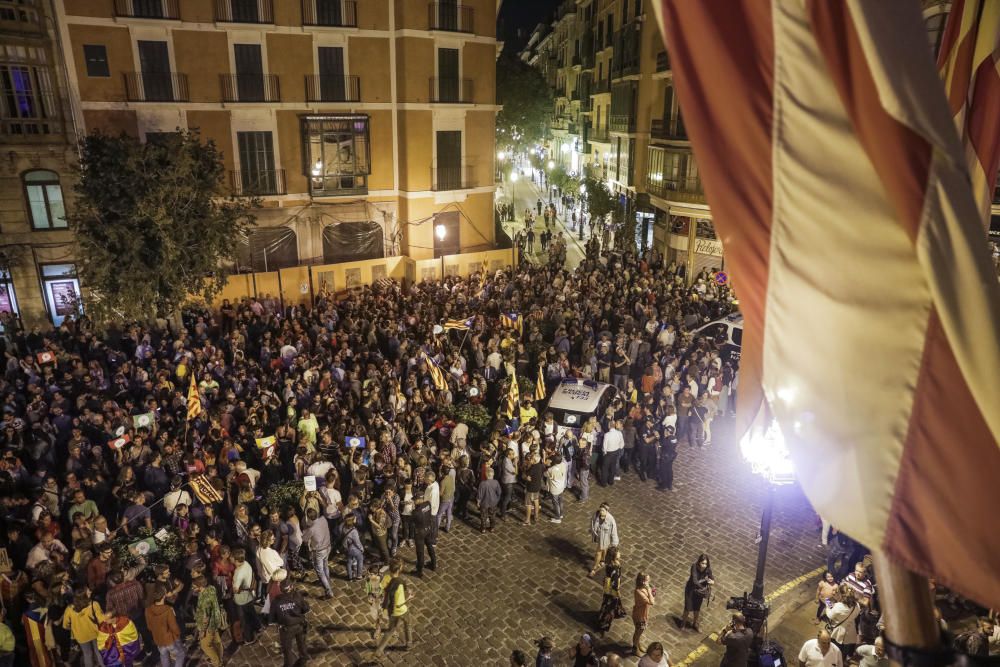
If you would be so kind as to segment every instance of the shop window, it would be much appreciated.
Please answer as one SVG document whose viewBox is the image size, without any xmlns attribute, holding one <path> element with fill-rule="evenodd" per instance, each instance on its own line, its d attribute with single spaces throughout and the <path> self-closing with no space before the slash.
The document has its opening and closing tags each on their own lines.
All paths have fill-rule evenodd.
<svg viewBox="0 0 1000 667">
<path fill-rule="evenodd" d="M 40 266 L 40 270 L 44 297 L 49 316 L 55 326 L 60 326 L 66 317 L 77 315 L 82 312 L 82 302 L 75 264 L 47 264 Z"/>
</svg>

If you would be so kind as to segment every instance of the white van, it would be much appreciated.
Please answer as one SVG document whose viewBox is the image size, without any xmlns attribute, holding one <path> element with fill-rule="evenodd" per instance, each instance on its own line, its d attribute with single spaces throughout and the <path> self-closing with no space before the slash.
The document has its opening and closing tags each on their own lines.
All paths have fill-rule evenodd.
<svg viewBox="0 0 1000 667">
<path fill-rule="evenodd" d="M 557 429 L 557 439 L 563 430 L 570 429 L 578 433 L 582 426 L 591 416 L 602 415 L 618 391 L 613 385 L 590 380 L 571 378 L 564 378 L 550 396 L 545 411 L 553 413 Z"/>
</svg>

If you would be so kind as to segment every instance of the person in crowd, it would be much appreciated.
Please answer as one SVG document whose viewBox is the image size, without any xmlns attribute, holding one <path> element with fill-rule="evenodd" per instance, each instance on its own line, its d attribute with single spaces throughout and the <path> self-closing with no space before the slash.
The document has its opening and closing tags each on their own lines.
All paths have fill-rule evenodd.
<svg viewBox="0 0 1000 667">
<path fill-rule="evenodd" d="M 832 640 L 844 656 L 853 656 L 854 650 L 858 644 L 857 620 L 861 611 L 861 606 L 856 599 L 854 589 L 845 583 L 840 585 L 835 604 L 826 610 L 827 624 Z"/>
<path fill-rule="evenodd" d="M 383 601 L 383 608 L 387 611 L 389 622 L 386 630 L 377 644 L 375 655 L 381 656 L 396 632 L 401 626 L 404 639 L 404 648 L 408 649 L 411 642 L 410 629 L 408 613 L 408 604 L 410 600 L 402 574 L 402 559 L 396 558 L 390 562 L 388 574 L 382 579 Z"/>
<path fill-rule="evenodd" d="M 203 574 L 197 576 L 192 582 L 192 589 L 197 598 L 197 604 L 194 616 L 196 634 L 201 649 L 209 663 L 214 667 L 221 667 L 224 653 L 221 634 L 226 628 L 226 621 L 215 586 L 209 585 L 207 578 Z"/>
<path fill-rule="evenodd" d="M 598 617 L 598 632 L 600 636 L 606 635 L 609 630 L 614 619 L 624 617 L 626 613 L 621 602 L 620 591 L 622 571 L 620 551 L 616 546 L 612 546 L 607 549 L 605 560 L 604 590 L 601 606 Z"/>
<path fill-rule="evenodd" d="M 661 642 L 651 642 L 638 662 L 638 667 L 670 667 L 671 663 L 667 652 Z"/>
<path fill-rule="evenodd" d="M 889 667 L 889 659 L 885 651 L 883 637 L 876 637 L 872 644 L 864 644 L 857 647 L 855 654 L 858 658 L 858 667 Z"/>
<path fill-rule="evenodd" d="M 489 467 L 486 471 L 486 479 L 480 482 L 477 491 L 477 504 L 480 515 L 480 532 L 484 534 L 487 530 L 492 531 L 494 526 L 494 518 L 502 493 L 499 482 L 496 481 L 494 469 Z"/>
<path fill-rule="evenodd" d="M 704 553 L 699 555 L 695 562 L 691 565 L 690 573 L 685 585 L 684 596 L 684 610 L 681 622 L 681 629 L 689 626 L 697 632 L 699 628 L 699 618 L 702 605 L 706 599 L 710 597 L 714 581 L 709 557 Z"/>
<path fill-rule="evenodd" d="M 837 598 L 839 588 L 833 575 L 830 571 L 826 571 L 820 579 L 817 585 L 816 598 L 817 603 L 816 620 L 817 623 L 823 620 L 826 616 L 827 610 L 833 606 Z"/>
<path fill-rule="evenodd" d="M 844 667 L 844 662 L 842 654 L 839 648 L 833 644 L 830 632 L 824 629 L 817 631 L 816 637 L 805 641 L 798 654 L 798 661 L 799 667 Z"/>
<path fill-rule="evenodd" d="M 619 538 L 617 524 L 610 512 L 610 507 L 608 503 L 602 503 L 592 519 L 591 526 L 591 538 L 596 545 L 596 550 L 594 564 L 590 571 L 588 576 L 593 577 L 601 566 L 606 564 L 606 553 L 612 547 L 618 548 Z"/>
<path fill-rule="evenodd" d="M 75 592 L 72 604 L 67 607 L 62 618 L 62 627 L 70 631 L 73 639 L 81 649 L 84 667 L 100 667 L 102 662 L 100 652 L 97 645 L 98 626 L 104 614 L 99 603 L 91 599 L 89 591 L 85 588 Z"/>
<path fill-rule="evenodd" d="M 284 657 L 284 667 L 292 667 L 300 662 L 304 664 L 308 661 L 307 640 L 308 622 L 306 616 L 310 606 L 292 580 L 287 579 L 281 583 L 281 591 L 271 605 L 271 617 L 279 625 L 279 639 L 282 653 Z"/>
<path fill-rule="evenodd" d="M 147 624 L 159 653 L 161 667 L 183 667 L 185 663 L 186 651 L 182 638 L 182 632 L 177 620 L 176 612 L 167 602 L 168 590 L 160 584 L 155 584 L 151 597 L 155 600 L 146 607 L 145 614 Z"/>
<path fill-rule="evenodd" d="M 584 633 L 580 638 L 569 650 L 569 657 L 572 667 L 599 667 L 599 659 L 595 651 L 593 639 L 590 634 Z"/>
<path fill-rule="evenodd" d="M 749 653 L 754 636 L 753 631 L 747 626 L 745 616 L 738 612 L 733 614 L 729 624 L 719 632 L 718 642 L 725 647 L 725 653 L 719 667 L 743 667 L 748 664 Z"/>
<path fill-rule="evenodd" d="M 650 609 L 655 603 L 656 589 L 652 587 L 649 575 L 641 572 L 636 577 L 632 615 L 634 630 L 632 638 L 632 655 L 639 656 L 642 652 L 640 646 L 640 640 L 648 624 Z"/>
</svg>

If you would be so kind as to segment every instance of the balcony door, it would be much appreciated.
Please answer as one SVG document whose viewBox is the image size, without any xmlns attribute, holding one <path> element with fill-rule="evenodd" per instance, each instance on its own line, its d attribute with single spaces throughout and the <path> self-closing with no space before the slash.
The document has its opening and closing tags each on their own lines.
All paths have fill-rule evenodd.
<svg viewBox="0 0 1000 667">
<path fill-rule="evenodd" d="M 230 0 L 230 5 L 232 13 L 232 21 L 244 23 L 256 23 L 259 21 L 258 6 L 258 0 Z"/>
<path fill-rule="evenodd" d="M 164 18 L 163 5 L 163 0 L 132 0 L 132 12 L 135 17 L 148 18 Z"/>
<path fill-rule="evenodd" d="M 342 0 L 315 0 L 316 18 L 316 24 L 323 26 L 338 26 L 343 25 L 343 7 Z"/>
<path fill-rule="evenodd" d="M 256 132 L 237 132 L 237 139 L 240 163 L 240 184 L 244 194 L 273 194 L 278 192 L 273 147 L 272 133 L 268 131 Z"/>
<path fill-rule="evenodd" d="M 460 102 L 459 94 L 460 90 L 459 73 L 459 49 L 439 48 L 437 52 L 438 56 L 438 100 L 442 102 Z"/>
<path fill-rule="evenodd" d="M 437 3 L 438 17 L 438 22 L 436 27 L 443 30 L 456 31 L 459 29 L 459 23 L 458 0 L 441 0 Z"/>
<path fill-rule="evenodd" d="M 260 44 L 234 44 L 234 60 L 236 72 L 238 101 L 264 101 L 264 86 L 263 65 L 261 48 Z"/>
<path fill-rule="evenodd" d="M 318 62 L 321 98 L 322 101 L 345 101 L 346 97 L 345 91 L 344 52 L 343 47 L 318 47 Z"/>
<path fill-rule="evenodd" d="M 172 86 L 167 41 L 145 41 L 139 40 L 137 46 L 142 76 L 143 92 L 145 101 L 173 101 L 173 90 Z"/>
<path fill-rule="evenodd" d="M 449 190 L 460 189 L 462 185 L 462 131 L 437 131 L 436 136 L 437 162 L 437 190 Z"/>
</svg>

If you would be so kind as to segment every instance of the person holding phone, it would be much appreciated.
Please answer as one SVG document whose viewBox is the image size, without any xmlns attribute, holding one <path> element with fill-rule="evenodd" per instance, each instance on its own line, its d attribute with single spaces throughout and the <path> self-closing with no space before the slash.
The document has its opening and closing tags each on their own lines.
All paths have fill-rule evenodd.
<svg viewBox="0 0 1000 667">
<path fill-rule="evenodd" d="M 632 616 L 635 629 L 632 638 L 632 654 L 639 657 L 642 653 L 640 646 L 640 639 L 647 626 L 649 615 L 649 608 L 655 604 L 656 589 L 651 584 L 649 575 L 640 572 L 636 578 Z"/>
</svg>

